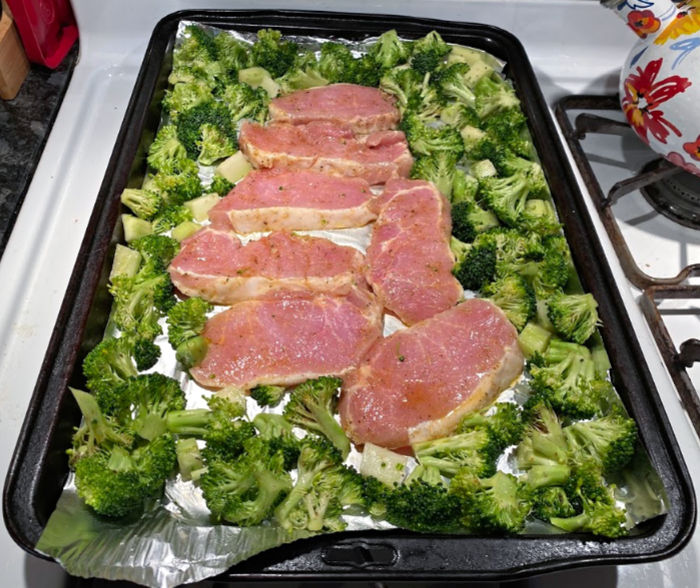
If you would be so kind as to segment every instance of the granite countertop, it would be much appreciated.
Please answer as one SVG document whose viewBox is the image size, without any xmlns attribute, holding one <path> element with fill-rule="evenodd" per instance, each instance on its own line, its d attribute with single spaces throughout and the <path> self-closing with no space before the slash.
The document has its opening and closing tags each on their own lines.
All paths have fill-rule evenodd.
<svg viewBox="0 0 700 588">
<path fill-rule="evenodd" d="M 33 65 L 17 96 L 13 100 L 5 101 L 0 100 L 0 257 L 4 251 L 16 218 L 18 214 L 69 82 L 78 57 L 77 43 L 55 71 L 39 65 Z"/>
</svg>

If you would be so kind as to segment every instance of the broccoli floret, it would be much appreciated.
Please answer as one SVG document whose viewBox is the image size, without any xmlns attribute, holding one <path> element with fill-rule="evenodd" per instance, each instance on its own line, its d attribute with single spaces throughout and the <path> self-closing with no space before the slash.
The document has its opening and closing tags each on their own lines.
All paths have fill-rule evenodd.
<svg viewBox="0 0 700 588">
<path fill-rule="evenodd" d="M 240 456 L 244 451 L 246 441 L 256 435 L 254 426 L 247 420 L 240 418 L 243 414 L 239 405 L 231 402 L 219 396 L 213 395 L 208 401 L 209 409 L 174 410 L 167 413 L 165 419 L 165 425 L 167 430 L 180 436 L 190 436 L 205 441 L 206 446 L 201 453 L 207 463 L 217 460 L 229 462 Z"/>
<path fill-rule="evenodd" d="M 283 466 L 283 457 L 280 452 L 271 451 L 268 443 L 256 437 L 246 440 L 244 452 L 233 461 L 213 460 L 207 463 L 207 471 L 199 478 L 203 495 L 214 521 L 224 521 L 241 526 L 254 526 L 269 518 L 280 501 L 290 490 L 292 486 L 291 478 Z"/>
<path fill-rule="evenodd" d="M 188 65 L 193 66 L 200 66 L 216 59 L 216 49 L 212 38 L 210 34 L 200 27 L 196 25 L 191 25 L 186 28 L 184 40 L 174 49 L 173 56 L 173 63 L 174 67 L 179 67 Z"/>
<path fill-rule="evenodd" d="M 280 415 L 269 413 L 259 413 L 253 420 L 253 424 L 259 433 L 260 437 L 270 443 L 271 448 L 275 451 L 281 451 L 284 458 L 284 465 L 285 469 L 290 470 L 296 467 L 301 447 L 301 441 L 294 435 L 292 425 Z"/>
<path fill-rule="evenodd" d="M 461 421 L 458 429 L 460 433 L 480 428 L 486 430 L 490 435 L 495 454 L 500 454 L 509 446 L 518 444 L 523 437 L 524 427 L 521 411 L 515 404 L 507 402 L 501 402 L 483 412 L 470 414 Z"/>
<path fill-rule="evenodd" d="M 464 153 L 464 145 L 459 131 L 449 126 L 436 127 L 425 124 L 415 113 L 409 112 L 402 118 L 400 126 L 405 133 L 407 141 L 412 152 L 419 155 L 431 155 L 441 151 L 446 151 L 452 154 L 456 161 L 460 160 Z"/>
<path fill-rule="evenodd" d="M 133 357 L 138 371 L 143 371 L 149 369 L 155 365 L 161 356 L 161 348 L 153 342 L 147 339 L 140 339 L 140 338 L 135 341 L 133 351 Z"/>
<path fill-rule="evenodd" d="M 434 184 L 442 194 L 449 198 L 451 193 L 455 170 L 456 158 L 454 154 L 447 151 L 438 151 L 431 155 L 425 155 L 417 158 L 412 167 L 410 174 L 411 178 L 418 179 L 423 179 Z"/>
<path fill-rule="evenodd" d="M 207 313 L 213 309 L 212 305 L 203 299 L 196 297 L 192 297 L 177 303 L 169 310 L 167 318 L 168 332 L 168 340 L 175 351 L 177 360 L 187 367 L 191 367 L 202 361 L 208 346 L 205 338 L 201 336 L 207 319 Z"/>
<path fill-rule="evenodd" d="M 247 84 L 243 83 L 232 83 L 225 86 L 221 94 L 221 99 L 228 109 L 232 120 L 237 121 L 246 118 L 255 120 L 262 123 L 266 119 L 269 100 L 267 92 L 262 88 L 254 88 Z"/>
<path fill-rule="evenodd" d="M 544 486 L 533 490 L 532 495 L 532 516 L 544 521 L 548 521 L 552 518 L 565 518 L 573 516 L 576 512 L 569 499 L 564 488 L 557 486 Z"/>
<path fill-rule="evenodd" d="M 412 445 L 413 450 L 419 463 L 439 469 L 440 473 L 447 476 L 453 476 L 460 468 L 465 468 L 479 476 L 487 476 L 495 473 L 495 461 L 501 451 L 486 428 L 473 428 L 465 432 Z"/>
<path fill-rule="evenodd" d="M 202 186 L 198 174 L 198 169 L 196 163 L 191 160 L 187 159 L 182 162 L 184 165 L 178 170 L 173 171 L 172 173 L 160 172 L 152 176 L 148 177 L 144 184 L 144 189 L 160 194 L 164 208 L 181 204 L 198 197 L 202 195 Z"/>
<path fill-rule="evenodd" d="M 330 82 L 319 72 L 319 65 L 313 53 L 307 53 L 297 58 L 294 64 L 284 75 L 276 80 L 280 87 L 280 94 L 284 95 L 299 90 L 326 85 Z"/>
<path fill-rule="evenodd" d="M 391 94 L 396 97 L 397 107 L 402 114 L 406 112 L 415 110 L 421 106 L 421 93 L 423 81 L 423 77 L 414 70 L 407 67 L 398 67 L 385 72 L 379 83 L 379 88 L 385 92 Z"/>
<path fill-rule="evenodd" d="M 472 108 L 475 104 L 475 96 L 468 84 L 466 76 L 470 69 L 469 65 L 465 63 L 455 63 L 440 71 L 437 81 L 438 86 L 443 97 L 446 101 L 454 99 L 466 106 Z"/>
<path fill-rule="evenodd" d="M 321 501 L 327 501 L 327 507 L 331 506 L 328 502 L 337 491 L 337 487 L 330 495 L 322 488 L 322 496 L 314 494 L 314 487 L 318 485 L 322 477 L 337 470 L 341 465 L 341 457 L 336 448 L 323 439 L 316 439 L 306 438 L 302 444 L 297 464 L 297 480 L 287 497 L 276 507 L 274 515 L 276 520 L 284 529 L 306 528 L 310 530 L 321 530 L 326 512 L 322 510 Z M 337 504 L 329 514 L 331 519 L 337 519 L 339 508 Z M 310 529 L 309 524 L 318 527 L 321 522 L 321 528 Z"/>
<path fill-rule="evenodd" d="M 547 300 L 548 316 L 557 333 L 569 340 L 582 344 L 586 342 L 595 331 L 599 321 L 597 310 L 597 303 L 591 294 L 572 294 L 556 293 Z"/>
<path fill-rule="evenodd" d="M 561 230 L 561 225 L 558 219 L 552 202 L 548 200 L 536 199 L 530 199 L 525 204 L 520 220 L 521 227 L 526 230 L 535 232 L 544 235 L 550 235 L 559 234 Z"/>
<path fill-rule="evenodd" d="M 476 97 L 476 109 L 481 119 L 483 120 L 500 110 L 508 110 L 520 106 L 520 102 L 513 89 L 499 74 L 494 72 L 490 74 L 482 76 L 474 86 L 473 90 Z"/>
<path fill-rule="evenodd" d="M 177 381 L 162 374 L 156 373 L 142 374 L 131 378 L 123 384 L 115 393 L 121 396 L 130 407 L 131 417 L 130 426 L 134 432 L 142 438 L 150 441 L 164 434 L 167 430 L 166 418 L 169 412 L 183 410 L 185 406 L 185 396 Z"/>
<path fill-rule="evenodd" d="M 105 415 L 96 397 L 83 391 L 71 388 L 71 392 L 77 403 L 83 416 L 83 423 L 75 430 L 72 440 L 72 448 L 67 451 L 72 466 L 79 460 L 94 453 L 100 448 L 111 448 L 115 446 L 130 447 L 133 441 L 133 437 L 127 429 L 109 415 Z"/>
<path fill-rule="evenodd" d="M 452 480 L 448 492 L 459 499 L 462 505 L 460 520 L 464 527 L 472 530 L 490 533 L 497 532 L 516 533 L 522 530 L 531 508 L 529 487 L 514 476 L 499 471 L 489 478 L 481 479 L 476 476 L 467 468 L 458 472 Z"/>
<path fill-rule="evenodd" d="M 131 188 L 127 188 L 123 190 L 120 198 L 122 203 L 126 206 L 138 217 L 144 219 L 149 220 L 156 216 L 161 208 L 162 204 L 162 197 L 156 192 L 144 189 Z"/>
<path fill-rule="evenodd" d="M 483 287 L 482 294 L 496 304 L 506 315 L 518 331 L 522 330 L 529 320 L 535 316 L 536 302 L 534 293 L 529 283 L 521 275 L 510 275 L 499 279 Z"/>
<path fill-rule="evenodd" d="M 213 178 L 209 188 L 210 192 L 214 192 L 221 196 L 226 196 L 231 190 L 234 186 L 234 184 L 222 176 L 220 175 L 215 175 Z"/>
<path fill-rule="evenodd" d="M 158 321 L 161 317 L 174 303 L 173 286 L 167 273 L 153 268 L 147 264 L 135 276 L 119 275 L 113 278 L 109 288 L 114 300 L 112 311 L 112 320 L 124 332 L 142 339 L 152 340 L 163 331 Z"/>
<path fill-rule="evenodd" d="M 217 161 L 231 155 L 237 150 L 237 146 L 233 140 L 216 126 L 212 124 L 206 123 L 200 127 L 201 139 L 197 144 L 199 149 L 198 161 L 204 165 L 212 165 Z"/>
<path fill-rule="evenodd" d="M 320 75 L 328 83 L 334 83 L 347 82 L 352 80 L 356 66 L 355 58 L 349 48 L 342 44 L 333 42 L 326 42 L 321 45 L 317 68 Z"/>
<path fill-rule="evenodd" d="M 368 55 L 383 69 L 389 69 L 407 62 L 411 54 L 412 49 L 411 43 L 402 41 L 398 36 L 397 31 L 393 29 L 385 32 L 377 38 L 377 41 L 368 48 Z"/>
<path fill-rule="evenodd" d="M 284 417 L 293 424 L 313 433 L 318 433 L 327 437 L 345 458 L 348 454 L 350 449 L 350 443 L 345 433 L 333 416 L 336 408 L 337 392 L 342 383 L 339 378 L 323 376 L 305 382 L 295 387 L 290 394 L 289 401 L 284 409 Z"/>
<path fill-rule="evenodd" d="M 519 155 L 528 157 L 531 151 L 529 141 L 523 139 L 523 132 L 527 131 L 526 118 L 519 107 L 512 107 L 499 110 L 495 112 L 483 120 L 483 128 L 504 145 Z"/>
<path fill-rule="evenodd" d="M 75 481 L 78 494 L 88 505 L 101 515 L 112 517 L 120 517 L 140 512 L 147 498 L 156 497 L 161 494 L 165 481 L 175 467 L 176 461 L 175 443 L 171 436 L 165 435 L 133 450 L 118 446 L 108 449 L 102 449 L 79 460 L 75 466 Z"/>
<path fill-rule="evenodd" d="M 480 180 L 480 191 L 487 205 L 503 223 L 512 227 L 517 225 L 523 211 L 530 190 L 530 186 L 527 176 L 522 173 L 517 173 L 511 176 L 503 177 L 488 177 Z"/>
<path fill-rule="evenodd" d="M 479 123 L 478 115 L 474 109 L 466 106 L 458 102 L 454 102 L 444 106 L 440 114 L 440 118 L 444 123 L 461 130 L 467 126 L 476 127 Z"/>
<path fill-rule="evenodd" d="M 274 79 L 283 75 L 291 68 L 295 61 L 299 48 L 297 44 L 291 41 L 283 39 L 280 31 L 269 29 L 263 29 L 258 31 L 256 41 L 250 49 L 250 59 L 252 65 L 262 67 L 270 73 Z"/>
<path fill-rule="evenodd" d="M 188 83 L 177 83 L 171 89 L 167 90 L 162 102 L 163 106 L 167 111 L 172 119 L 176 119 L 183 113 L 192 108 L 202 105 L 211 101 L 211 88 L 207 83 L 200 80 L 196 80 Z"/>
<path fill-rule="evenodd" d="M 412 68 L 422 75 L 436 70 L 439 65 L 443 62 L 446 55 L 450 53 L 451 48 L 436 31 L 432 31 L 424 37 L 415 41 L 410 63 Z"/>
<path fill-rule="evenodd" d="M 189 157 L 193 159 L 199 158 L 203 142 L 203 126 L 210 125 L 217 128 L 219 132 L 235 150 L 237 143 L 236 131 L 228 107 L 222 103 L 218 103 L 210 100 L 183 111 L 177 118 L 176 122 L 178 138 L 186 150 Z"/>
<path fill-rule="evenodd" d="M 266 406 L 273 407 L 278 405 L 284 397 L 286 392 L 286 388 L 282 386 L 268 385 L 260 385 L 250 389 L 250 396 L 261 406 Z"/>
<path fill-rule="evenodd" d="M 606 416 L 593 420 L 574 423 L 564 428 L 564 433 L 569 447 L 575 456 L 585 459 L 591 459 L 601 464 L 603 471 L 609 473 L 619 472 L 628 464 L 634 455 L 637 439 L 637 427 L 632 419 L 619 416 Z"/>
<path fill-rule="evenodd" d="M 471 242 L 475 239 L 477 235 L 495 227 L 499 226 L 499 222 L 495 215 L 491 212 L 483 209 L 473 201 L 461 200 L 455 201 L 456 197 L 453 196 L 453 203 L 451 208 L 452 230 L 453 236 L 463 242 Z"/>
<path fill-rule="evenodd" d="M 550 523 L 569 532 L 588 532 L 606 537 L 615 538 L 627 535 L 625 511 L 623 507 L 618 507 L 614 498 L 614 487 L 606 485 L 597 464 L 590 462 L 583 462 L 573 470 L 572 475 L 567 482 L 564 487 L 571 504 L 578 514 L 567 517 L 550 517 Z"/>
<path fill-rule="evenodd" d="M 116 338 L 110 337 L 104 339 L 93 348 L 86 356 L 83 362 L 83 370 L 88 388 L 94 392 L 118 386 L 129 378 L 138 375 L 132 356 L 133 348 L 133 342 L 125 337 Z"/>
<path fill-rule="evenodd" d="M 458 496 L 449 492 L 443 484 L 431 484 L 423 480 L 417 480 L 406 484 L 402 484 L 393 490 L 389 489 L 383 503 L 386 507 L 385 516 L 386 520 L 399 527 L 419 532 L 454 532 L 460 530 L 460 522 L 461 502 Z"/>
<path fill-rule="evenodd" d="M 531 408 L 532 417 L 531 422 L 525 429 L 524 437 L 517 449 L 516 454 L 518 466 L 525 471 L 537 466 L 553 467 L 558 472 L 558 466 L 567 466 L 569 459 L 569 454 L 561 423 L 556 413 L 546 403 L 540 402 L 535 406 Z M 543 473 L 542 469 L 539 474 Z"/>
<path fill-rule="evenodd" d="M 150 146 L 147 160 L 149 165 L 158 171 L 171 172 L 176 169 L 180 169 L 183 159 L 187 158 L 187 153 L 184 147 L 180 142 L 177 136 L 177 130 L 174 124 L 169 124 L 164 126 L 159 130 Z"/>
<path fill-rule="evenodd" d="M 174 205 L 165 208 L 160 211 L 157 217 L 154 218 L 151 224 L 154 233 L 159 234 L 165 233 L 180 224 L 189 221 L 193 221 L 193 216 L 191 210 L 187 207 L 183 205 Z"/>
<path fill-rule="evenodd" d="M 160 271 L 165 269 L 179 252 L 179 243 L 168 236 L 152 234 L 137 238 L 131 241 L 130 247 L 140 253 L 146 264 L 155 271 Z"/>
<path fill-rule="evenodd" d="M 379 85 L 382 74 L 382 69 L 378 67 L 373 58 L 368 55 L 364 55 L 356 59 L 352 74 L 352 79 L 347 81 L 356 84 L 371 87 L 376 87 Z"/>
<path fill-rule="evenodd" d="M 214 37 L 214 42 L 219 60 L 227 73 L 232 73 L 250 66 L 249 55 L 249 45 L 224 32 L 221 32 Z"/>
<path fill-rule="evenodd" d="M 225 77 L 225 73 L 222 64 L 217 61 L 213 62 L 209 61 L 194 65 L 181 65 L 174 67 L 168 77 L 168 82 L 174 86 L 178 84 L 200 84 L 205 86 L 211 90 L 214 90 L 219 80 Z"/>
<path fill-rule="evenodd" d="M 417 481 L 421 481 L 427 484 L 434 485 L 442 485 L 446 487 L 445 481 L 438 467 L 431 465 L 427 465 L 423 463 L 419 463 L 414 467 L 406 478 L 401 482 L 405 485 L 409 485 Z"/>
<path fill-rule="evenodd" d="M 478 192 L 479 186 L 478 180 L 474 177 L 466 173 L 460 169 L 456 169 L 454 175 L 452 186 L 451 203 L 454 205 L 461 202 L 467 202 L 472 204 L 478 206 L 476 198 Z M 498 220 L 494 216 L 495 223 Z"/>
<path fill-rule="evenodd" d="M 478 291 L 486 284 L 493 280 L 495 272 L 497 259 L 495 246 L 491 242 L 475 243 L 469 246 L 452 237 L 451 242 L 451 249 L 456 258 L 456 262 L 453 269 L 453 273 L 462 286 L 466 289 Z"/>
</svg>

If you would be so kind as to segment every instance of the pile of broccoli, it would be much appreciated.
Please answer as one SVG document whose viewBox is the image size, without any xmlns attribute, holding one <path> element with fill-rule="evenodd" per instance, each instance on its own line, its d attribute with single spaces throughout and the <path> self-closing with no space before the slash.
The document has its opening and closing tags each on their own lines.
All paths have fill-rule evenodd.
<svg viewBox="0 0 700 588">
<path fill-rule="evenodd" d="M 515 91 L 500 73 L 496 60 L 479 51 L 447 44 L 436 31 L 414 41 L 402 40 L 393 29 L 379 36 L 361 56 L 338 42 L 323 42 L 313 54 L 273 30 L 260 30 L 252 42 L 192 24 L 175 48 L 169 88 L 163 101 L 166 116 L 147 153 L 148 172 L 141 188 L 124 189 L 120 200 L 133 214 L 123 216 L 127 245 L 119 249 L 108 287 L 114 299 L 107 336 L 84 357 L 83 369 L 87 391 L 71 390 L 84 419 L 68 452 L 79 495 L 98 514 L 109 517 L 135 517 L 161 496 L 167 479 L 177 474 L 200 487 L 213 521 L 242 526 L 270 523 L 288 531 L 331 532 L 346 529 L 345 513 L 367 513 L 402 528 L 420 532 L 522 533 L 536 519 L 568 532 L 583 532 L 613 538 L 626 534 L 629 525 L 612 480 L 629 465 L 638 447 L 637 431 L 607 378 L 609 364 L 595 329 L 600 325 L 595 298 L 580 291 L 569 251 Z M 166 267 L 179 251 L 179 239 L 197 229 L 191 204 L 207 193 L 226 195 L 234 184 L 216 173 L 208 186 L 200 180 L 200 167 L 213 165 L 236 152 L 238 123 L 245 118 L 265 123 L 269 99 L 296 90 L 339 82 L 376 86 L 395 97 L 406 137 L 415 159 L 410 176 L 431 181 L 451 204 L 453 273 L 464 288 L 497 304 L 517 330 L 527 363 L 528 400 L 521 405 L 504 401 L 465 417 L 451 436 L 413 444 L 414 464 L 391 485 L 345 464 L 351 445 L 335 414 L 341 379 L 324 375 L 290 388 L 269 382 L 246 391 L 228 387 L 209 396 L 206 408 L 188 409 L 178 380 L 153 372 L 166 339 L 183 371 L 200 363 L 208 348 L 203 328 L 214 307 L 198 297 L 176 300 Z M 258 405 L 254 419 L 248 417 L 246 395 Z"/>
</svg>

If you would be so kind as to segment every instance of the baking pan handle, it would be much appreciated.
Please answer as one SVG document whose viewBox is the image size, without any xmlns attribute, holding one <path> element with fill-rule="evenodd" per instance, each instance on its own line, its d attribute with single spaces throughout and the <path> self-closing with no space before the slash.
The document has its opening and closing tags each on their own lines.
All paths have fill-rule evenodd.
<svg viewBox="0 0 700 588">
<path fill-rule="evenodd" d="M 360 569 L 394 566 L 399 560 L 399 552 L 395 547 L 386 543 L 361 541 L 353 541 L 349 542 L 342 542 L 325 547 L 320 554 L 324 563 L 331 566 L 348 566 Z"/>
</svg>

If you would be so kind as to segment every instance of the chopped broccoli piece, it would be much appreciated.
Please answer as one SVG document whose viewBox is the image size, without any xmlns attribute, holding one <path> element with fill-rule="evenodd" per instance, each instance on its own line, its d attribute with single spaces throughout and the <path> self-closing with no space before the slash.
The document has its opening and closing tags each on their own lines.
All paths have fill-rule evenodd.
<svg viewBox="0 0 700 588">
<path fill-rule="evenodd" d="M 202 105 L 211 101 L 211 88 L 207 83 L 200 80 L 196 80 L 188 83 L 177 83 L 170 89 L 166 91 L 163 101 L 163 106 L 168 112 L 173 119 L 177 119 L 185 112 L 195 107 Z"/>
<path fill-rule="evenodd" d="M 478 476 L 487 476 L 495 473 L 495 461 L 500 452 L 498 447 L 490 433 L 486 428 L 472 428 L 465 432 L 446 437 L 418 443 L 412 445 L 413 450 L 420 464 L 437 467 L 442 475 L 451 476 L 464 467 Z"/>
<path fill-rule="evenodd" d="M 162 234 L 185 222 L 193 221 L 193 216 L 191 210 L 187 207 L 183 205 L 172 205 L 160 211 L 157 217 L 153 218 L 152 225 L 153 232 L 157 234 Z"/>
<path fill-rule="evenodd" d="M 444 106 L 440 114 L 440 120 L 449 125 L 461 130 L 468 126 L 472 127 L 476 127 L 479 123 L 478 115 L 474 109 L 466 106 L 458 102 L 453 102 Z"/>
<path fill-rule="evenodd" d="M 436 70 L 450 52 L 451 48 L 436 31 L 432 31 L 413 43 L 413 50 L 410 63 L 412 68 L 422 75 Z"/>
<path fill-rule="evenodd" d="M 284 458 L 284 465 L 285 469 L 290 470 L 296 467 L 301 447 L 301 441 L 294 435 L 292 425 L 280 415 L 269 413 L 259 413 L 253 420 L 253 425 L 258 431 L 261 438 L 269 442 L 271 447 L 275 451 L 280 451 Z"/>
<path fill-rule="evenodd" d="M 382 70 L 377 65 L 372 57 L 368 55 L 364 55 L 355 60 L 352 78 L 349 82 L 364 86 L 375 87 L 379 85 L 382 74 Z"/>
<path fill-rule="evenodd" d="M 178 205 L 198 197 L 202 195 L 202 186 L 198 174 L 198 169 L 196 164 L 193 160 L 186 159 L 179 170 L 175 170 L 171 173 L 159 172 L 153 176 L 148 177 L 144 183 L 144 189 L 154 192 L 160 195 L 163 203 L 163 207 Z"/>
<path fill-rule="evenodd" d="M 204 165 L 211 165 L 217 161 L 233 154 L 237 149 L 236 143 L 216 126 L 205 122 L 200 128 L 201 135 L 201 139 L 197 144 L 199 148 L 199 152 L 198 161 Z"/>
<path fill-rule="evenodd" d="M 318 72 L 322 79 L 326 80 L 326 83 L 333 83 L 348 82 L 352 80 L 356 66 L 355 58 L 350 50 L 343 44 L 332 42 L 326 42 L 321 45 L 320 54 L 318 61 Z"/>
<path fill-rule="evenodd" d="M 564 433 L 570 450 L 580 459 L 592 459 L 601 464 L 604 472 L 613 473 L 621 471 L 630 461 L 634 455 L 637 439 L 637 429 L 635 423 L 632 419 L 619 416 L 604 416 L 597 419 L 574 423 L 564 428 Z"/>
<path fill-rule="evenodd" d="M 93 348 L 86 356 L 83 362 L 83 372 L 87 382 L 87 386 L 91 391 L 96 392 L 117 386 L 138 373 L 132 357 L 133 345 L 132 341 L 125 337 L 118 338 L 110 337 L 104 339 Z"/>
<path fill-rule="evenodd" d="M 558 219 L 552 202 L 548 200 L 536 199 L 530 199 L 525 204 L 520 220 L 521 227 L 526 230 L 535 232 L 543 235 L 554 234 L 559 234 L 561 230 L 561 225 Z"/>
<path fill-rule="evenodd" d="M 196 297 L 192 297 L 177 303 L 169 310 L 167 318 L 168 330 L 168 339 L 171 345 L 176 351 L 176 359 L 188 368 L 198 364 L 203 358 L 207 351 L 208 343 L 201 335 L 207 320 L 207 313 L 213 309 L 212 305 L 203 299 Z"/>
<path fill-rule="evenodd" d="M 548 316 L 557 332 L 567 339 L 580 344 L 585 343 L 595 331 L 599 321 L 597 310 L 597 303 L 591 294 L 571 294 L 557 293 L 548 299 Z"/>
<path fill-rule="evenodd" d="M 476 97 L 476 109 L 481 119 L 483 120 L 500 110 L 508 110 L 520 106 L 520 102 L 513 89 L 498 73 L 494 72 L 490 74 L 482 76 L 475 85 L 473 89 Z"/>
<path fill-rule="evenodd" d="M 522 331 L 529 320 L 535 316 L 536 308 L 535 296 L 531 286 L 522 276 L 515 274 L 500 278 L 484 287 L 482 293 L 502 309 L 508 318 L 514 325 L 518 331 Z"/>
<path fill-rule="evenodd" d="M 451 249 L 456 258 L 456 262 L 453 269 L 453 273 L 462 286 L 466 289 L 478 291 L 486 284 L 493 280 L 496 266 L 496 247 L 490 242 L 467 245 L 452 237 L 451 242 Z"/>
<path fill-rule="evenodd" d="M 147 339 L 137 339 L 134 345 L 133 355 L 138 371 L 143 371 L 149 369 L 155 365 L 161 356 L 161 348 L 153 342 Z"/>
<path fill-rule="evenodd" d="M 468 468 L 459 471 L 452 480 L 448 492 L 462 502 L 461 522 L 467 529 L 490 533 L 496 532 L 517 533 L 523 529 L 526 518 L 531 510 L 530 491 L 526 484 L 518 480 L 515 476 L 499 471 L 489 478 L 481 479 L 476 476 Z"/>
<path fill-rule="evenodd" d="M 214 192 L 221 196 L 226 196 L 231 190 L 234 186 L 234 184 L 222 176 L 220 175 L 215 175 L 213 178 L 209 189 Z"/>
<path fill-rule="evenodd" d="M 126 206 L 139 218 L 149 220 L 157 215 L 162 205 L 162 199 L 159 194 L 145 189 L 127 188 L 123 190 L 120 198 L 122 203 Z"/>
<path fill-rule="evenodd" d="M 278 405 L 284 397 L 286 392 L 286 388 L 282 386 L 266 385 L 260 385 L 250 389 L 250 396 L 261 406 L 266 406 L 273 407 Z"/>
<path fill-rule="evenodd" d="M 451 493 L 443 484 L 432 484 L 420 479 L 407 484 L 403 484 L 392 490 L 388 490 L 384 503 L 386 508 L 385 519 L 398 527 L 418 532 L 454 532 L 460 529 L 461 502 L 458 496 Z"/>
<path fill-rule="evenodd" d="M 414 70 L 407 67 L 398 67 L 388 71 L 382 75 L 379 84 L 380 89 L 396 97 L 397 107 L 402 114 L 408 111 L 413 111 L 421 106 L 421 94 L 423 77 Z"/>
<path fill-rule="evenodd" d="M 175 442 L 171 436 L 165 434 L 146 445 L 140 446 L 133 450 L 119 446 L 100 450 L 79 460 L 75 465 L 75 481 L 78 494 L 84 502 L 99 514 L 110 517 L 121 517 L 138 513 L 143 510 L 145 499 L 159 496 L 166 480 L 176 465 Z"/>
<path fill-rule="evenodd" d="M 507 402 L 499 402 L 486 411 L 466 416 L 460 423 L 458 429 L 460 433 L 479 428 L 485 429 L 490 435 L 495 454 L 500 454 L 509 446 L 518 444 L 523 437 L 524 425 L 520 409 L 515 404 Z"/>
<path fill-rule="evenodd" d="M 244 452 L 232 462 L 216 459 L 207 462 L 207 471 L 202 474 L 200 482 L 204 498 L 215 522 L 224 521 L 241 526 L 254 526 L 269 518 L 277 505 L 290 490 L 292 486 L 291 478 L 283 466 L 283 457 L 281 453 L 272 451 L 268 443 L 256 437 L 252 437 L 245 442 Z"/>
<path fill-rule="evenodd" d="M 153 271 L 160 271 L 165 269 L 179 252 L 179 243 L 168 236 L 151 234 L 130 241 L 130 247 L 139 252 L 141 256 Z"/>
<path fill-rule="evenodd" d="M 532 495 L 532 515 L 535 517 L 544 521 L 548 521 L 552 518 L 565 518 L 573 516 L 576 512 L 569 499 L 564 488 L 557 486 L 544 486 L 533 490 Z"/>
<path fill-rule="evenodd" d="M 350 451 L 350 443 L 344 431 L 333 416 L 336 408 L 336 394 L 343 381 L 338 378 L 323 376 L 305 382 L 295 387 L 290 394 L 289 401 L 284 409 L 284 417 L 293 424 L 314 433 L 318 433 L 327 437 L 345 458 Z"/>
<path fill-rule="evenodd" d="M 245 118 L 255 120 L 262 123 L 267 116 L 268 109 L 269 97 L 267 93 L 262 87 L 254 88 L 249 85 L 244 83 L 234 82 L 225 86 L 221 94 L 222 101 L 226 106 L 230 114 L 232 121 L 238 121 Z"/>
<path fill-rule="evenodd" d="M 418 179 L 423 179 L 433 183 L 443 195 L 449 198 L 452 190 L 452 185 L 455 172 L 456 157 L 451 153 L 447 151 L 438 151 L 431 155 L 426 155 L 418 157 L 415 161 L 410 174 L 411 178 Z"/>
<path fill-rule="evenodd" d="M 187 152 L 177 137 L 177 128 L 172 124 L 168 124 L 160 128 L 149 148 L 147 159 L 149 166 L 159 171 L 170 172 L 181 168 L 182 161 L 187 158 Z"/>
<path fill-rule="evenodd" d="M 180 113 L 176 121 L 178 138 L 186 150 L 189 157 L 195 159 L 199 158 L 204 143 L 203 138 L 203 127 L 208 124 L 218 129 L 220 136 L 225 137 L 234 151 L 237 147 L 236 131 L 228 108 L 225 104 L 215 102 L 211 100 L 198 104 Z"/>
<path fill-rule="evenodd" d="M 250 50 L 250 59 L 252 65 L 264 68 L 275 78 L 281 77 L 292 67 L 295 61 L 299 48 L 297 44 L 291 41 L 283 39 L 280 31 L 271 29 L 262 29 L 257 32 L 257 39 Z"/>
<path fill-rule="evenodd" d="M 376 42 L 369 47 L 368 54 L 377 64 L 381 69 L 389 69 L 407 62 L 411 54 L 412 48 L 410 42 L 402 41 L 398 36 L 397 31 L 393 29 L 383 33 L 377 38 Z"/>
<path fill-rule="evenodd" d="M 456 161 L 459 161 L 464 153 L 464 145 L 459 131 L 446 125 L 439 128 L 427 125 L 414 113 L 409 112 L 402 119 L 400 126 L 405 133 L 408 144 L 414 154 L 423 155 L 431 155 L 441 151 L 446 151 L 452 154 Z"/>
<path fill-rule="evenodd" d="M 453 196 L 453 203 L 451 208 L 452 230 L 453 236 L 463 242 L 472 242 L 478 234 L 499 226 L 499 222 L 495 215 L 491 212 L 483 209 L 473 201 L 461 200 L 455 201 L 456 196 Z"/>
<path fill-rule="evenodd" d="M 532 415 L 532 421 L 526 428 L 523 440 L 518 447 L 516 452 L 517 464 L 522 470 L 528 470 L 535 466 L 557 467 L 568 464 L 569 454 L 561 423 L 556 413 L 546 404 L 540 402 L 531 409 Z"/>
<path fill-rule="evenodd" d="M 468 84 L 466 76 L 470 69 L 469 65 L 465 63 L 455 63 L 440 71 L 437 82 L 440 91 L 445 101 L 455 100 L 471 108 L 475 106 L 475 96 Z"/>
<path fill-rule="evenodd" d="M 530 189 L 530 184 L 526 175 L 521 172 L 507 177 L 488 177 L 480 180 L 480 192 L 488 206 L 504 224 L 512 227 L 517 225 L 521 217 Z"/>
<path fill-rule="evenodd" d="M 218 59 L 227 73 L 233 73 L 250 66 L 248 51 L 249 51 L 249 45 L 237 39 L 226 32 L 221 32 L 214 37 L 214 44 L 216 48 Z"/>
</svg>

